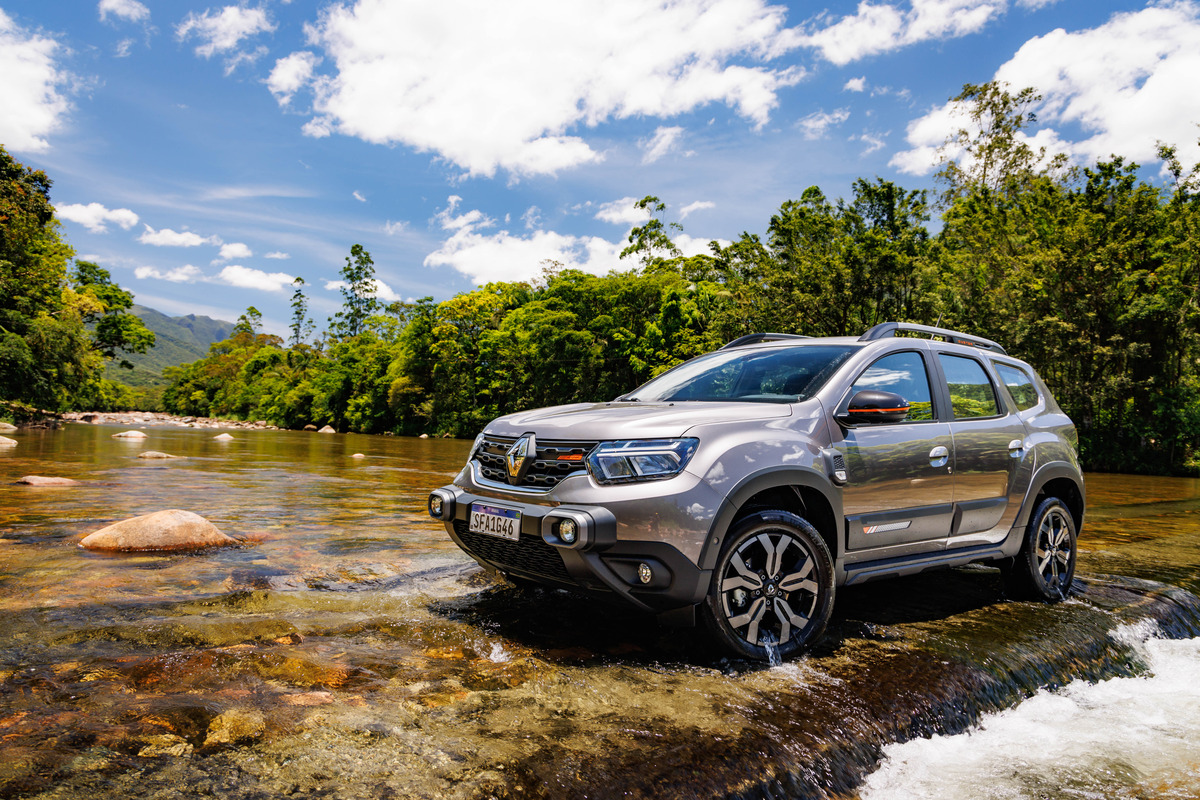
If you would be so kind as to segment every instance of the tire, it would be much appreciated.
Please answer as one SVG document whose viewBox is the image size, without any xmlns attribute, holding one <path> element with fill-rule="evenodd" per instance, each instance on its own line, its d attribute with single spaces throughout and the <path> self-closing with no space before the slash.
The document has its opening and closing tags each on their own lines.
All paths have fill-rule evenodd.
<svg viewBox="0 0 1200 800">
<path fill-rule="evenodd" d="M 1012 598 L 1055 602 L 1065 599 L 1070 592 L 1075 570 L 1077 555 L 1077 536 L 1073 517 L 1062 501 L 1055 497 L 1049 497 L 1039 504 L 1030 520 L 1021 549 L 1011 565 L 1005 569 L 1006 591 Z"/>
<path fill-rule="evenodd" d="M 730 533 L 719 557 L 702 613 L 706 626 L 725 649 L 746 658 L 777 663 L 805 651 L 822 635 L 832 612 L 834 597 L 833 563 L 828 547 L 814 527 L 803 518 L 785 511 L 760 512 L 738 522 Z"/>
</svg>

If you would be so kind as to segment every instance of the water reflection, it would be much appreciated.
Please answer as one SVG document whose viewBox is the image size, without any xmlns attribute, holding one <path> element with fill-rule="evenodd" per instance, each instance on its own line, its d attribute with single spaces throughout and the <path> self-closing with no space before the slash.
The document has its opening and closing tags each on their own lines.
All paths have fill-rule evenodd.
<svg viewBox="0 0 1200 800">
<path fill-rule="evenodd" d="M 1197 589 L 1197 536 L 1187 523 L 1199 496 L 1195 482 L 1132 482 L 1125 477 L 1091 476 L 1078 598 L 1055 607 L 1005 601 L 994 569 L 957 570 L 843 590 L 827 638 L 810 658 L 772 669 L 726 660 L 699 634 L 662 630 L 642 615 L 557 591 L 517 589 L 486 577 L 424 514 L 425 492 L 458 472 L 470 445 L 463 442 L 238 430 L 232 443 L 215 442 L 212 431 L 150 428 L 140 444 L 111 439 L 112 426 L 74 425 L 57 432 L 21 432 L 19 447 L 0 452 L 0 483 L 32 473 L 76 478 L 83 486 L 52 489 L 3 485 L 0 494 L 0 796 L 265 796 L 526 797 L 827 795 L 852 792 L 891 741 L 959 730 L 1047 685 L 1139 673 L 1148 667 L 1136 648 L 1109 635 L 1117 625 L 1153 617 L 1173 636 L 1196 636 L 1200 612 L 1190 594 L 1160 584 L 1098 575 L 1131 575 Z M 239 548 L 190 555 L 95 555 L 76 547 L 81 536 L 118 519 L 174 506 L 197 512 L 245 543 Z M 181 456 L 166 462 L 136 459 L 143 448 Z"/>
</svg>

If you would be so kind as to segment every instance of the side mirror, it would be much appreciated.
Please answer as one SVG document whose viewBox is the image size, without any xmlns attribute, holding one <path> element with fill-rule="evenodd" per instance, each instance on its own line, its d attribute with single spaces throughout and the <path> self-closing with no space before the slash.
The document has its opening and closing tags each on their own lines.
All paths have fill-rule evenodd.
<svg viewBox="0 0 1200 800">
<path fill-rule="evenodd" d="M 839 421 L 850 425 L 866 423 L 870 424 L 902 422 L 907 418 L 910 408 L 909 403 L 899 395 L 891 392 L 872 390 L 863 390 L 858 392 L 851 398 L 846 412 L 838 417 Z"/>
</svg>

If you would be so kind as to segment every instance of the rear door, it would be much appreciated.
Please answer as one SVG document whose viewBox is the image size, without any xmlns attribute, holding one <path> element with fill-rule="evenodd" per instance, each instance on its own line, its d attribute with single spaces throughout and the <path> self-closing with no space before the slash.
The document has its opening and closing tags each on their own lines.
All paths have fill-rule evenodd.
<svg viewBox="0 0 1200 800">
<path fill-rule="evenodd" d="M 937 362 L 952 415 L 950 426 L 953 443 L 954 493 L 953 545 L 967 544 L 956 537 L 987 532 L 1002 526 L 1007 534 L 1007 524 L 1002 524 L 1011 503 L 1020 504 L 1021 497 L 1014 497 L 1017 476 L 1025 457 L 1026 428 L 1014 409 L 1010 410 L 981 360 L 970 355 L 942 352 L 937 354 Z"/>
</svg>

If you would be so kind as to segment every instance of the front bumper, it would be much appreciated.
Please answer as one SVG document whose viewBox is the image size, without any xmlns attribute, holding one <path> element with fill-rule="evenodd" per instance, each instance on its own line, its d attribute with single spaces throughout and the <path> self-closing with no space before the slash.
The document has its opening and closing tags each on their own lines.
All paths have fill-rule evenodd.
<svg viewBox="0 0 1200 800">
<path fill-rule="evenodd" d="M 545 505 L 473 494 L 453 484 L 434 490 L 430 497 L 430 515 L 442 521 L 455 543 L 484 566 L 521 578 L 604 595 L 614 595 L 645 611 L 662 612 L 694 606 L 704 599 L 712 573 L 700 569 L 673 545 L 663 542 L 617 539 L 617 518 L 603 506 L 579 504 Z M 521 511 L 519 541 L 468 530 L 471 507 L 476 502 Z M 569 519 L 576 523 L 577 539 L 569 544 L 558 535 L 560 522 Z M 434 498 L 440 499 L 440 514 L 433 513 Z"/>
</svg>

